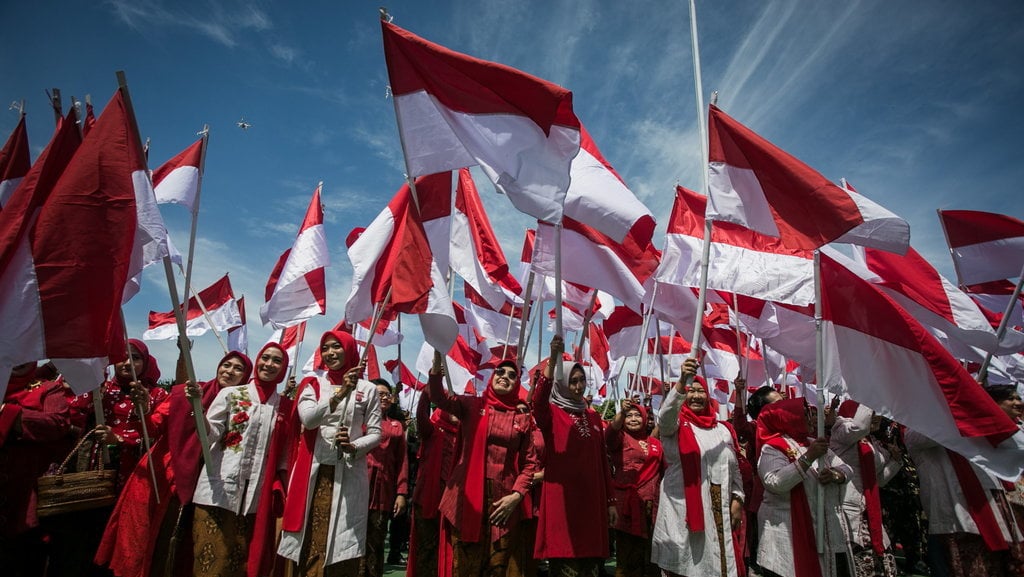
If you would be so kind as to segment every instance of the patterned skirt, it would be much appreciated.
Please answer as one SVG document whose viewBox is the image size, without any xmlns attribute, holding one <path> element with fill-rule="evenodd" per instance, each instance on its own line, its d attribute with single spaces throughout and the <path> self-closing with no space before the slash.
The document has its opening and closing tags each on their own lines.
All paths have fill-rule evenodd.
<svg viewBox="0 0 1024 577">
<path fill-rule="evenodd" d="M 305 529 L 303 542 L 300 552 L 300 562 L 294 564 L 292 575 L 296 577 L 357 577 L 360 565 L 361 558 L 350 559 L 324 567 L 327 550 L 328 534 L 331 516 L 332 496 L 334 480 L 334 466 L 321 465 L 318 470 L 310 511 Z"/>
<path fill-rule="evenodd" d="M 249 543 L 252 535 L 254 516 L 243 516 L 215 506 L 195 505 L 193 526 L 194 561 L 193 570 L 196 577 L 245 577 Z"/>
</svg>

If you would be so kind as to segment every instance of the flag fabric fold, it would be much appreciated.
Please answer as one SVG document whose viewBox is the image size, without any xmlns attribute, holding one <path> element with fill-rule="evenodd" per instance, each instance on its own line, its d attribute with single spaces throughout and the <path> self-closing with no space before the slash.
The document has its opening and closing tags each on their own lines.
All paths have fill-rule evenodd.
<svg viewBox="0 0 1024 577">
<path fill-rule="evenodd" d="M 269 324 L 276 328 L 282 328 L 298 324 L 316 315 L 326 314 L 326 295 L 325 268 L 331 264 L 323 220 L 323 211 L 321 201 L 322 184 L 316 188 L 292 248 L 282 254 L 267 283 L 265 296 L 266 302 L 260 309 L 260 316 L 264 325 Z"/>
<path fill-rule="evenodd" d="M 419 176 L 478 165 L 499 190 L 506 195 L 517 209 L 538 219 L 554 222 L 560 221 L 570 179 L 570 166 L 580 147 L 580 124 L 572 109 L 572 93 L 556 85 L 507 66 L 474 58 L 428 41 L 390 23 L 382 22 L 383 44 L 391 91 L 395 101 L 397 120 L 410 176 Z"/>
<path fill-rule="evenodd" d="M 31 161 L 27 133 L 25 115 L 22 114 L 18 124 L 0 151 L 0 210 L 4 206 L 18 185 L 31 168 Z"/>
<path fill-rule="evenodd" d="M 843 388 L 851 398 L 957 452 L 999 477 L 1015 481 L 1024 470 L 1024 434 L 959 363 L 910 315 L 883 292 L 824 254 L 821 259 L 823 327 L 826 347 L 823 369 L 827 386 L 834 390 Z"/>
<path fill-rule="evenodd" d="M 236 302 L 239 313 L 240 324 L 227 330 L 227 343 L 229 351 L 238 351 L 248 355 L 248 336 L 245 307 L 245 297 L 243 296 L 238 298 Z M 290 355 L 290 359 L 297 358 Z"/>
<path fill-rule="evenodd" d="M 960 285 L 965 286 L 1020 277 L 1024 266 L 1024 222 L 1008 215 L 968 210 L 939 210 L 939 217 L 945 231 Z"/>
<path fill-rule="evenodd" d="M 0 372 L 5 373 L 13 365 L 49 357 L 76 393 L 82 393 L 102 383 L 106 366 L 126 357 L 120 310 L 127 280 L 140 272 L 142 229 L 138 225 L 140 200 L 153 195 L 135 120 L 120 89 L 107 105 L 88 138 L 61 171 L 41 175 L 36 185 L 30 190 L 21 185 L 0 214 L 0 323 L 5 327 L 0 339 Z M 74 132 L 74 137 L 60 130 L 54 141 L 77 138 L 77 126 L 71 117 L 65 120 L 66 130 Z"/>
</svg>

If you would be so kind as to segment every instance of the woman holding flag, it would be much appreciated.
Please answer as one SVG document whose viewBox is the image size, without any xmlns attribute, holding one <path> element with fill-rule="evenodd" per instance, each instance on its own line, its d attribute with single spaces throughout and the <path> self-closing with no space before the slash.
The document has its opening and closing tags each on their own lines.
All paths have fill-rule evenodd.
<svg viewBox="0 0 1024 577">
<path fill-rule="evenodd" d="M 299 387 L 296 414 L 303 428 L 289 474 L 288 491 L 282 523 L 282 534 L 278 554 L 297 563 L 293 576 L 354 576 L 358 574 L 361 559 L 365 553 L 369 500 L 369 481 L 366 454 L 380 443 L 381 435 L 381 411 L 376 386 L 361 378 L 364 370 L 354 338 L 346 332 L 328 331 L 321 338 L 319 352 L 327 374 L 304 379 Z"/>
</svg>

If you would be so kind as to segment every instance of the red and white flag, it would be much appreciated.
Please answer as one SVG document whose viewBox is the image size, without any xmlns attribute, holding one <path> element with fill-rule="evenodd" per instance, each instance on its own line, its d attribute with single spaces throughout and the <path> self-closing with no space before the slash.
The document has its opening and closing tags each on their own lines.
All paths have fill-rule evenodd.
<svg viewBox="0 0 1024 577">
<path fill-rule="evenodd" d="M 1024 222 L 1008 215 L 968 210 L 939 210 L 939 217 L 945 231 L 960 285 L 965 286 L 1020 277 L 1024 268 Z"/>
<path fill-rule="evenodd" d="M 655 220 L 647 207 L 638 199 L 604 157 L 586 129 L 581 126 L 581 144 L 579 154 L 573 159 L 571 169 L 571 182 L 565 201 L 564 216 L 593 228 L 617 243 L 623 243 L 628 235 L 641 245 L 650 244 L 656 224 Z"/>
<path fill-rule="evenodd" d="M 375 303 L 382 303 L 390 290 L 389 311 L 418 314 L 425 340 L 437 350 L 447 351 L 453 344 L 458 333 L 453 306 L 442 275 L 433 259 L 430 246 L 413 202 L 409 186 L 404 184 L 388 205 L 366 229 L 349 237 L 348 255 L 353 267 L 352 291 L 346 303 L 345 318 L 351 325 L 372 316 Z"/>
<path fill-rule="evenodd" d="M 467 283 L 463 286 L 466 297 L 465 317 L 468 324 L 474 328 L 477 333 L 487 340 L 503 344 L 515 344 L 518 337 L 522 321 L 522 307 L 517 307 L 506 301 L 499 310 L 492 309 L 490 304 Z"/>
<path fill-rule="evenodd" d="M 477 377 L 477 370 L 481 361 L 481 354 L 459 334 L 457 339 L 446 354 L 448 375 L 450 375 L 453 391 L 459 394 L 465 393 L 474 395 L 476 388 L 474 384 Z M 424 343 L 417 357 L 415 366 L 417 371 L 423 374 L 428 374 L 433 362 L 434 349 L 428 343 Z"/>
<path fill-rule="evenodd" d="M 421 382 L 412 371 L 408 368 L 404 362 L 400 362 L 398 359 L 390 360 L 384 362 L 385 369 L 391 374 L 393 383 L 401 383 L 403 386 L 403 391 L 407 387 L 416 390 L 422 390 L 426 387 L 426 382 Z"/>
<path fill-rule="evenodd" d="M 267 342 L 275 342 L 281 345 L 287 354 L 289 359 L 289 366 L 284 368 L 287 372 L 292 365 L 296 365 L 299 361 L 298 356 L 300 343 L 304 340 L 306 325 L 306 321 L 292 326 L 275 330 L 271 337 Z"/>
<path fill-rule="evenodd" d="M 988 395 L 954 357 L 909 314 L 879 289 L 823 254 L 821 261 L 822 306 L 825 355 L 823 370 L 828 387 L 835 392 L 845 384 L 845 391 L 851 398 L 963 455 L 977 465 L 1004 479 L 1015 480 L 1024 472 L 1024 433 Z"/>
<path fill-rule="evenodd" d="M 1007 326 L 1014 327 L 1024 327 L 1024 293 L 1019 294 L 1013 307 L 1008 307 L 1015 288 L 1016 283 L 1006 280 L 977 284 L 965 287 L 966 292 L 972 297 L 989 319 L 993 326 L 997 327 L 1008 308 L 1010 309 L 1010 319 Z"/>
<path fill-rule="evenodd" d="M 183 205 L 191 211 L 195 211 L 195 200 L 198 194 L 201 181 L 201 168 L 205 138 L 201 138 L 193 144 L 155 170 L 152 175 L 152 179 L 157 202 L 161 204 L 169 203 Z"/>
<path fill-rule="evenodd" d="M 213 284 L 198 293 L 198 301 L 195 295 L 189 299 L 186 314 L 186 335 L 191 337 L 200 336 L 212 329 L 219 332 L 224 332 L 243 323 L 227 274 Z M 174 311 L 166 312 L 150 311 L 149 316 L 149 328 L 142 335 L 143 340 L 168 340 L 177 338 L 179 334 Z M 204 307 L 207 314 L 202 313 Z"/>
<path fill-rule="evenodd" d="M 944 337 L 955 339 L 965 344 L 997 354 L 1015 353 L 1024 350 L 1024 334 L 1011 330 L 1000 340 L 980 307 L 967 295 L 942 276 L 919 253 L 911 249 L 903 256 L 873 249 L 854 250 L 854 255 L 860 259 L 870 271 L 881 278 L 879 284 L 887 294 L 923 325 L 939 330 L 940 334 L 932 333 L 942 341 Z"/>
<path fill-rule="evenodd" d="M 228 349 L 232 351 L 238 351 L 248 355 L 248 336 L 245 306 L 245 296 L 237 298 L 237 305 L 241 322 L 238 326 L 228 329 L 227 334 L 227 339 Z"/>
<path fill-rule="evenodd" d="M 643 334 L 643 317 L 627 307 L 623 306 L 616 306 L 614 311 L 603 323 L 603 329 L 609 345 L 609 353 L 612 359 L 636 356 L 645 338 L 655 338 L 658 333 L 658 327 L 655 323 L 660 321 L 653 319 L 648 323 L 647 334 Z M 663 323 L 661 326 L 663 334 L 671 330 L 671 326 Z"/>
<path fill-rule="evenodd" d="M 840 181 L 840 187 L 854 200 L 865 222 L 838 238 L 835 242 L 852 244 L 902 254 L 909 248 L 910 238 L 910 230 L 909 223 L 901 217 L 861 195 L 856 190 L 844 177 Z"/>
<path fill-rule="evenodd" d="M 0 210 L 5 205 L 22 179 L 30 171 L 31 165 L 25 117 L 23 113 L 18 124 L 0 151 Z"/>
<path fill-rule="evenodd" d="M 280 257 L 267 283 L 265 296 L 266 302 L 260 309 L 260 316 L 264 325 L 270 324 L 276 328 L 282 328 L 300 323 L 316 315 L 323 315 L 326 311 L 326 296 L 325 269 L 330 263 L 329 253 L 323 222 L 323 211 L 321 203 L 322 182 L 315 190 L 293 246 Z"/>
<path fill-rule="evenodd" d="M 860 208 L 866 202 L 875 205 L 859 195 L 857 199 L 796 158 L 779 148 L 711 105 L 709 112 L 709 199 L 707 217 L 717 221 L 732 222 L 767 236 L 777 238 L 782 246 L 794 249 L 811 250 L 841 238 L 876 215 Z M 851 234 L 844 242 L 863 243 L 863 236 L 873 237 L 871 226 L 860 229 L 864 234 Z M 890 246 L 877 238 L 874 246 L 883 246 L 901 253 L 898 246 Z"/>
<path fill-rule="evenodd" d="M 715 222 L 712 231 L 712 239 L 708 271 L 707 287 L 766 300 L 802 305 L 812 303 L 814 299 L 812 251 L 796 248 L 789 248 L 778 238 L 765 235 L 731 222 Z M 690 287 L 700 287 L 700 266 L 705 226 L 704 214 L 708 203 L 705 197 L 682 187 L 677 187 L 675 200 L 666 235 L 666 246 L 657 275 L 658 282 Z"/>
<path fill-rule="evenodd" d="M 658 267 L 661 254 L 651 243 L 641 244 L 628 233 L 623 243 L 618 243 L 595 229 L 567 217 L 563 218 L 563 229 L 561 235 L 561 278 L 565 281 L 606 291 L 634 310 L 639 312 L 646 291 L 644 285 Z M 555 227 L 539 221 L 537 231 L 532 267 L 535 271 L 550 278 L 555 278 L 555 253 L 558 248 L 555 241 Z"/>
<path fill-rule="evenodd" d="M 31 190 L 22 184 L 0 214 L 0 324 L 5 328 L 0 335 L 0 373 L 5 373 L 11 366 L 49 357 L 77 394 L 94 388 L 103 381 L 105 367 L 126 357 L 120 309 L 127 279 L 141 272 L 140 246 L 139 203 L 153 195 L 134 118 L 119 90 L 108 104 L 87 141 L 80 146 L 62 172 L 42 174 Z M 48 151 L 56 156 L 53 146 L 67 138 L 77 138 L 77 127 L 71 114 L 65 122 L 72 135 L 59 131 Z M 117 235 L 96 223 L 118 223 Z"/>
<path fill-rule="evenodd" d="M 454 209 L 452 215 L 450 265 L 454 271 L 484 299 L 492 309 L 501 309 L 507 300 L 506 293 L 522 294 L 522 287 L 510 272 L 508 263 L 485 212 L 469 170 L 460 168 Z"/>
<path fill-rule="evenodd" d="M 397 119 L 410 176 L 418 176 L 479 165 L 498 190 L 507 195 L 517 209 L 536 218 L 550 222 L 559 222 L 570 181 L 570 165 L 580 148 L 580 124 L 572 109 L 572 93 L 556 85 L 507 66 L 467 56 L 428 41 L 390 23 L 382 22 L 383 43 L 391 90 L 395 99 Z"/>
</svg>

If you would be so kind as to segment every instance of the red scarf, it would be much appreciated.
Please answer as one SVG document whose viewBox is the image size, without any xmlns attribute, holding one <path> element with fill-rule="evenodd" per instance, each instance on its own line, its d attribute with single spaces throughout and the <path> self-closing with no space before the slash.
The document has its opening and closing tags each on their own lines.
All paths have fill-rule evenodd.
<svg viewBox="0 0 1024 577">
<path fill-rule="evenodd" d="M 718 403 L 708 395 L 708 388 L 705 380 L 698 376 L 693 380 L 703 388 L 707 397 L 707 403 L 703 411 L 699 414 L 693 412 L 684 401 L 680 408 L 679 421 L 678 446 L 684 483 L 684 496 L 686 504 L 686 518 L 687 526 L 691 532 L 699 532 L 705 530 L 701 483 L 701 450 L 691 427 L 695 426 L 707 430 L 714 428 L 717 422 Z"/>
<path fill-rule="evenodd" d="M 185 394 L 184 385 L 178 385 L 173 388 L 169 397 L 169 415 L 166 430 L 174 480 L 175 491 L 182 506 L 191 503 L 202 463 L 200 446 L 191 401 Z M 220 390 L 220 385 L 215 378 L 199 385 L 201 390 L 201 404 L 204 412 L 208 409 Z M 218 368 L 230 358 L 238 358 L 246 368 L 241 382 L 247 381 L 252 369 L 252 364 L 248 357 L 238 352 L 230 352 L 222 358 L 218 364 Z"/>
<path fill-rule="evenodd" d="M 882 513 L 880 492 L 878 484 L 874 450 L 868 438 L 863 438 L 858 441 L 857 448 L 867 516 L 869 537 L 871 541 L 873 551 L 878 555 L 884 555 L 884 541 L 882 525 Z M 853 419 L 856 415 L 860 404 L 852 400 L 846 400 L 840 405 L 837 415 L 843 418 Z"/>
<path fill-rule="evenodd" d="M 633 450 L 643 453 L 640 442 L 648 442 L 646 457 L 633 483 L 623 483 L 613 480 L 613 488 L 626 491 L 626 502 L 618 502 L 619 516 L 619 523 L 623 530 L 631 534 L 641 536 L 645 535 L 647 530 L 645 523 L 645 508 L 639 493 L 639 488 L 646 485 L 656 478 L 661 469 L 662 454 L 660 441 L 649 438 L 648 429 L 649 415 L 645 407 L 641 405 L 633 405 L 629 410 L 637 410 L 640 414 L 642 421 L 640 430 L 636 432 L 625 430 L 622 440 L 623 444 L 629 444 L 633 446 Z"/>
<path fill-rule="evenodd" d="M 1009 546 L 998 523 L 989 501 L 987 495 L 969 461 L 959 454 L 947 449 L 946 451 L 965 497 L 969 513 L 986 545 L 990 551 L 1000 551 L 1007 550 Z"/>
<path fill-rule="evenodd" d="M 466 422 L 469 444 L 466 454 L 466 476 L 464 484 L 465 499 L 461 510 L 460 529 L 460 540 L 466 542 L 479 542 L 481 537 L 480 533 L 485 506 L 484 499 L 485 469 L 487 454 L 487 440 L 490 410 L 515 411 L 520 403 L 519 394 L 520 384 L 517 378 L 510 393 L 499 395 L 492 386 L 496 377 L 493 374 L 484 394 L 485 408 L 479 418 L 469 418 Z M 514 361 L 507 360 L 499 363 L 498 367 L 516 367 Z"/>
<path fill-rule="evenodd" d="M 293 496 L 286 500 L 282 526 L 283 531 L 298 532 L 304 529 L 308 493 L 315 445 L 318 434 L 316 429 L 303 431 L 299 440 L 296 457 L 291 469 L 288 494 Z M 328 331 L 323 334 L 320 341 L 321 348 L 327 338 L 333 336 L 341 343 L 344 353 L 344 362 L 341 369 L 328 371 L 327 378 L 331 384 L 338 385 L 343 382 L 344 374 L 359 363 L 359 355 L 355 340 L 350 333 L 339 331 Z M 297 399 L 305 387 L 312 386 L 317 400 L 320 394 L 320 382 L 316 377 L 306 377 L 299 386 L 296 395 Z M 298 421 L 297 411 L 293 411 L 293 415 L 289 420 L 289 428 L 291 436 L 303 429 Z"/>
<path fill-rule="evenodd" d="M 766 406 L 758 416 L 758 450 L 766 445 L 773 447 L 782 452 L 792 463 L 798 458 L 787 440 L 791 439 L 802 447 L 807 447 L 807 425 L 804 400 L 800 398 L 779 401 Z M 818 557 L 813 519 L 804 485 L 801 481 L 790 491 L 790 521 L 792 529 L 791 537 L 793 546 L 794 570 L 796 577 L 821 577 L 821 568 Z"/>
</svg>

